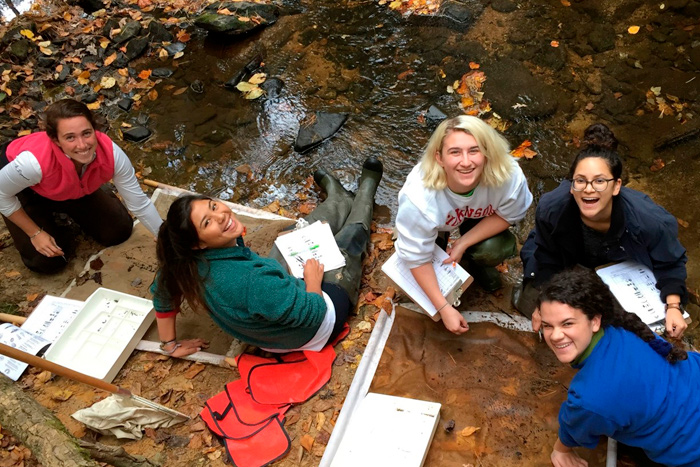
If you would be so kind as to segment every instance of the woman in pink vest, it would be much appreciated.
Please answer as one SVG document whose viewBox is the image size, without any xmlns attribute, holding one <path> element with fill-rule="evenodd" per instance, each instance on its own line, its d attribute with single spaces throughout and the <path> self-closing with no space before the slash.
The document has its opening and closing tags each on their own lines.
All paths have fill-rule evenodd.
<svg viewBox="0 0 700 467">
<path fill-rule="evenodd" d="M 18 138 L 0 149 L 0 212 L 26 267 L 36 272 L 53 273 L 63 268 L 74 251 L 74 236 L 68 226 L 56 224 L 56 214 L 65 213 L 88 234 L 103 245 L 110 246 L 124 242 L 131 234 L 133 222 L 127 208 L 156 236 L 162 221 L 155 208 L 138 184 L 133 167 L 125 153 L 105 134 L 97 131 L 94 116 L 84 104 L 70 98 L 53 103 L 46 110 L 45 131 Z M 111 180 L 126 204 L 126 208 L 104 184 Z"/>
</svg>

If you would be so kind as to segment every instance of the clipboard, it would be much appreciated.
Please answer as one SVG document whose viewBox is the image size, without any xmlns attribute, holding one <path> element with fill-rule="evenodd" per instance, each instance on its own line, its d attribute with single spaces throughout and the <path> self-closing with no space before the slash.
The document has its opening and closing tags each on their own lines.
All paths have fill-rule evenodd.
<svg viewBox="0 0 700 467">
<path fill-rule="evenodd" d="M 458 264 L 441 264 L 449 255 L 435 244 L 432 262 L 441 292 L 448 302 L 455 307 L 460 305 L 460 297 L 473 281 L 473 277 Z M 422 289 L 415 280 L 407 264 L 399 258 L 396 252 L 382 265 L 381 269 L 393 283 L 429 316 L 437 322 L 440 318 L 439 314 Z"/>
<path fill-rule="evenodd" d="M 656 287 L 656 279 L 651 270 L 643 264 L 632 261 L 625 261 L 620 263 L 603 266 L 596 269 L 596 273 L 610 289 L 613 294 L 626 311 L 634 313 L 655 332 L 663 332 L 665 320 L 665 307 L 659 296 L 659 291 Z M 682 317 L 689 323 L 689 315 L 686 311 Z"/>
</svg>

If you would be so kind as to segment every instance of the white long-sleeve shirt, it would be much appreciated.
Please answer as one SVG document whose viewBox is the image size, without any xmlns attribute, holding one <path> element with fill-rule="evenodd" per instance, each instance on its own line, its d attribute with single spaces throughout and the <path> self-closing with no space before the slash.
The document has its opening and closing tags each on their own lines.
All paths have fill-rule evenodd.
<svg viewBox="0 0 700 467">
<path fill-rule="evenodd" d="M 163 221 L 154 206 L 138 184 L 133 167 L 125 152 L 113 141 L 114 167 L 113 182 L 125 203 L 128 210 L 152 233 L 156 236 Z M 43 175 L 39 162 L 31 151 L 23 151 L 12 161 L 0 170 L 0 212 L 7 218 L 22 207 L 17 194 L 26 188 L 36 185 L 41 182 Z"/>
<path fill-rule="evenodd" d="M 412 268 L 431 262 L 438 231 L 453 231 L 466 219 L 480 219 L 495 214 L 512 224 L 523 218 L 533 199 L 521 168 L 514 160 L 515 166 L 510 179 L 499 187 L 489 187 L 479 184 L 470 196 L 464 196 L 453 192 L 448 188 L 437 190 L 426 188 L 423 183 L 423 175 L 419 164 L 413 168 L 399 194 L 399 205 L 396 220 L 397 239 L 395 246 L 398 256 Z"/>
</svg>

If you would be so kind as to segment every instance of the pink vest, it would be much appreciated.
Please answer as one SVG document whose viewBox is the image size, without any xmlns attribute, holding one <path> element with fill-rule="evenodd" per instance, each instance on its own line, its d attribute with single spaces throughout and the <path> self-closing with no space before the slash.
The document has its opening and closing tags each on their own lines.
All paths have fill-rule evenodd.
<svg viewBox="0 0 700 467">
<path fill-rule="evenodd" d="M 31 187 L 36 193 L 46 198 L 56 201 L 61 201 L 80 198 L 94 192 L 103 184 L 110 180 L 114 173 L 114 163 L 113 142 L 108 136 L 100 132 L 96 132 L 97 143 L 95 159 L 86 166 L 84 174 L 80 178 L 73 162 L 48 136 L 45 132 L 38 132 L 14 140 L 7 147 L 6 154 L 8 161 L 13 161 L 22 151 L 30 151 L 38 161 L 42 172 L 42 178 L 39 183 Z"/>
</svg>

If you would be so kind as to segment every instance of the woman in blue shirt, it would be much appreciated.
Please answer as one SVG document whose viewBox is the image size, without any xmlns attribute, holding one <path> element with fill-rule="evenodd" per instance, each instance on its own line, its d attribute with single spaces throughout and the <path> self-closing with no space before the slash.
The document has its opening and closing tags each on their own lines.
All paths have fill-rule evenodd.
<svg viewBox="0 0 700 467">
<path fill-rule="evenodd" d="M 700 355 L 677 348 L 655 334 L 634 314 L 621 309 L 608 288 L 593 271 L 582 267 L 556 274 L 544 287 L 537 301 L 546 342 L 559 360 L 579 370 L 571 382 L 566 401 L 562 404 L 559 415 L 559 435 L 550 457 L 555 467 L 588 465 L 571 449 L 577 446 L 595 448 L 603 434 L 629 446 L 641 448 L 651 460 L 669 466 L 700 466 L 700 397 Z"/>
</svg>

